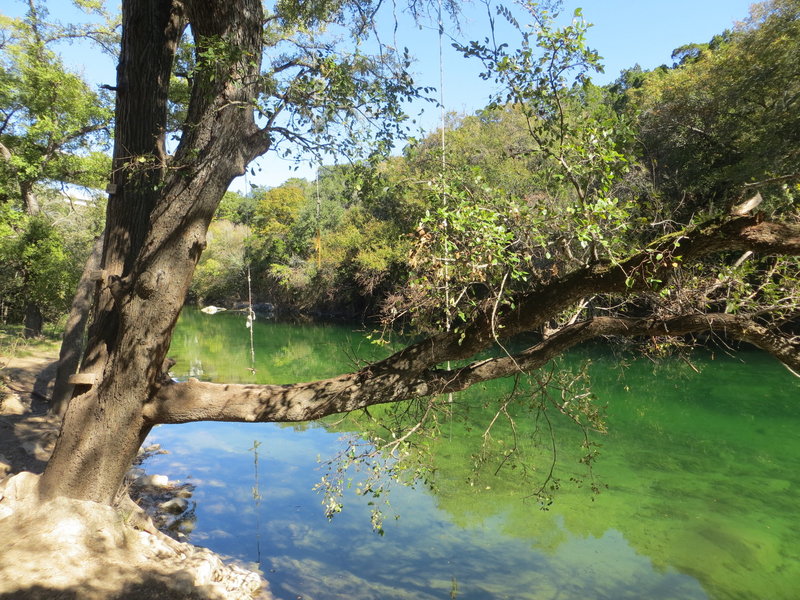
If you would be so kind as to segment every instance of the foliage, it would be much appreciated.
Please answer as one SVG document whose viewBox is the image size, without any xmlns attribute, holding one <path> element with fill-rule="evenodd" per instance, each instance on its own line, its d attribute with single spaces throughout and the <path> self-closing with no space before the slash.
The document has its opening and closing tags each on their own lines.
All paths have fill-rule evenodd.
<svg viewBox="0 0 800 600">
<path fill-rule="evenodd" d="M 0 277 L 0 287 L 3 291 L 2 301 L 12 320 L 20 320 L 25 307 L 30 304 L 38 305 L 50 320 L 57 319 L 69 306 L 72 291 L 77 283 L 76 270 L 59 232 L 42 216 L 13 215 L 0 227 Z"/>
<path fill-rule="evenodd" d="M 295 179 L 271 190 L 253 190 L 238 206 L 246 202 L 256 205 L 251 220 L 252 234 L 247 240 L 247 260 L 252 267 L 255 293 L 261 299 L 296 308 L 353 315 L 360 312 L 363 302 L 373 296 L 379 299 L 407 258 L 408 244 L 395 217 L 402 212 L 389 197 L 387 182 L 375 168 L 360 164 L 350 166 L 322 167 L 316 181 L 311 183 Z"/>
<path fill-rule="evenodd" d="M 650 165 L 660 188 L 675 202 L 681 202 L 679 215 L 685 218 L 693 212 L 727 209 L 731 198 L 739 196 L 742 187 L 768 184 L 767 206 L 777 209 L 797 200 L 798 150 L 800 146 L 800 119 L 796 101 L 800 93 L 800 79 L 797 75 L 797 58 L 800 52 L 800 4 L 795 0 L 772 0 L 753 7 L 750 18 L 730 32 L 714 38 L 711 43 L 694 46 L 691 53 L 679 49 L 680 63 L 673 68 L 662 68 L 646 75 L 643 83 L 627 91 L 628 103 L 635 107 L 645 160 Z"/>
<path fill-rule="evenodd" d="M 4 259 L 2 270 L 3 301 L 12 319 L 20 319 L 26 306 L 50 319 L 56 319 L 66 309 L 94 236 L 102 229 L 102 216 L 91 194 L 84 194 L 77 207 L 70 197 L 76 195 L 73 188 L 62 194 L 57 189 L 70 183 L 92 188 L 104 188 L 111 161 L 105 152 L 112 112 L 110 96 L 91 91 L 81 77 L 68 70 L 52 47 L 55 43 L 89 33 L 82 28 L 47 22 L 47 11 L 39 3 L 31 2 L 26 19 L 12 19 L 0 16 L 0 122 L 0 226 L 7 230 L 1 251 Z"/>
<path fill-rule="evenodd" d="M 224 220 L 215 220 L 210 226 L 207 238 L 207 247 L 198 264 L 189 292 L 189 299 L 201 304 L 225 304 L 233 300 L 247 300 L 246 282 L 247 262 L 247 240 L 251 233 L 249 227 Z"/>
<path fill-rule="evenodd" d="M 39 4 L 32 4 L 26 19 L 11 19 L 4 16 L 0 22 L 0 34 L 4 39 L 0 61 L 0 148 L 3 155 L 0 164 L 0 200 L 21 200 L 34 184 L 47 179 L 101 187 L 110 166 L 109 158 L 102 152 L 107 144 L 111 114 L 111 100 L 109 96 L 91 91 L 83 80 L 64 66 L 60 57 L 48 46 L 76 32 L 45 22 L 46 12 Z"/>
<path fill-rule="evenodd" d="M 475 42 L 459 47 L 466 57 L 477 57 L 485 67 L 484 79 L 492 78 L 503 87 L 492 106 L 510 104 L 519 109 L 525 117 L 529 139 L 533 146 L 529 151 L 539 153 L 546 161 L 554 179 L 571 187 L 571 198 L 564 210 L 571 216 L 570 228 L 589 258 L 596 259 L 602 254 L 617 256 L 630 215 L 630 206 L 613 195 L 613 183 L 626 173 L 628 162 L 624 154 L 630 133 L 627 125 L 608 109 L 606 103 L 595 98 L 600 91 L 591 84 L 589 72 L 601 69 L 598 54 L 585 45 L 588 26 L 580 9 L 576 10 L 570 24 L 560 28 L 555 26 L 549 9 L 536 2 L 520 2 L 532 22 L 523 28 L 508 10 L 497 9 L 519 32 L 521 39 L 518 49 L 507 51 L 507 44 L 491 45 Z"/>
<path fill-rule="evenodd" d="M 721 182 L 726 169 L 676 140 L 662 119 L 662 110 L 685 122 L 708 118 L 721 133 L 726 125 L 747 136 L 752 150 L 726 155 L 724 160 L 737 160 L 737 179 L 691 205 L 707 214 L 719 214 L 718 197 L 728 201 L 761 179 L 773 184 L 767 210 L 779 210 L 796 221 L 791 183 L 796 163 L 795 116 L 780 112 L 794 103 L 789 56 L 794 55 L 796 2 L 780 1 L 757 8 L 747 27 L 715 38 L 710 44 L 679 49 L 676 68 L 649 75 L 634 67 L 605 90 L 590 83 L 588 71 L 599 66 L 597 54 L 585 47 L 586 24 L 578 11 L 568 26 L 555 29 L 551 16 L 536 2 L 523 3 L 533 21 L 529 30 L 519 26 L 510 12 L 499 10 L 522 35 L 519 49 L 476 42 L 460 47 L 464 54 L 482 60 L 485 75 L 504 86 L 494 103 L 473 117 L 451 118 L 445 127 L 445 156 L 441 154 L 439 134 L 413 144 L 392 166 L 395 184 L 416 197 L 426 212 L 419 220 L 408 264 L 409 277 L 386 305 L 389 321 L 411 314 L 415 330 L 430 333 L 454 330 L 464 344 L 476 321 L 489 323 L 500 354 L 510 355 L 495 324 L 497 314 L 513 314 L 517 297 L 581 266 L 607 259 L 614 265 L 663 234 L 687 225 L 692 215 L 680 204 L 667 201 L 677 180 L 646 176 L 648 165 L 658 176 L 666 164 L 678 166 L 670 153 L 693 163 L 682 189 L 699 194 L 705 176 Z M 796 323 L 800 286 L 797 259 L 747 254 L 716 257 L 685 267 L 669 280 L 645 275 L 645 285 L 635 294 L 587 297 L 540 331 L 544 340 L 578 320 L 596 315 L 650 315 L 655 318 L 709 311 L 747 315 L 780 328 Z M 587 389 L 556 370 L 549 372 L 558 394 L 541 384 L 533 396 L 540 420 L 549 406 L 586 431 L 603 432 L 602 411 Z M 442 400 L 433 399 L 420 411 L 399 409 L 413 420 L 384 437 L 366 436 L 372 447 L 390 451 L 392 474 L 408 456 L 392 454 L 410 430 L 417 438 L 437 429 L 429 413 Z M 746 81 L 753 81 L 755 69 L 771 85 L 757 94 L 775 90 L 769 109 L 749 110 L 758 121 L 740 126 L 746 115 L 740 111 Z M 651 263 L 681 267 L 680 238 L 669 252 L 652 252 Z M 486 444 L 475 460 L 507 464 L 509 449 Z M 776 74 L 748 63 L 747 47 L 779 62 Z M 550 477 L 536 494 L 546 508 L 560 482 Z M 590 467 L 598 448 L 586 435 L 584 462 Z M 323 482 L 330 507 L 338 489 L 329 475 Z M 717 60 L 737 73 L 705 70 Z M 641 275 L 631 271 L 626 284 L 633 289 Z M 668 346 L 660 337 L 651 346 L 662 353 Z M 547 380 L 547 373 L 530 373 L 533 382 Z M 369 475 L 366 488 L 384 491 Z M 501 409 L 489 421 L 509 418 Z M 779 144 L 769 144 L 772 135 L 783 136 Z M 676 96 L 686 102 L 670 105 Z M 592 480 L 595 493 L 602 487 Z M 650 156 L 638 154 L 643 146 Z"/>
</svg>

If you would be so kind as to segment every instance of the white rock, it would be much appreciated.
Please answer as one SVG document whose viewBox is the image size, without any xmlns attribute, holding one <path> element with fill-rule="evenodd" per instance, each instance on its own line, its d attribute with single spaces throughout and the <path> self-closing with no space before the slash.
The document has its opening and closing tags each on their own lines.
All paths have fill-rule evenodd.
<svg viewBox="0 0 800 600">
<path fill-rule="evenodd" d="M 33 498 L 38 499 L 38 494 L 35 493 L 40 475 L 24 471 L 13 476 L 3 480 L 2 492 L 4 496 L 3 502 L 14 503 L 18 503 L 23 501 L 27 498 Z"/>
<path fill-rule="evenodd" d="M 195 582 L 198 585 L 205 585 L 212 582 L 215 569 L 215 566 L 208 560 L 204 560 L 194 566 Z"/>
<path fill-rule="evenodd" d="M 128 470 L 127 475 L 129 478 L 134 480 L 145 475 L 144 469 L 137 467 L 132 467 Z"/>
<path fill-rule="evenodd" d="M 140 486 L 147 486 L 159 488 L 163 488 L 168 487 L 169 483 L 168 477 L 164 475 L 145 475 L 140 477 L 136 480 L 136 484 Z"/>
<path fill-rule="evenodd" d="M 15 415 L 21 415 L 28 412 L 28 408 L 17 394 L 9 394 L 4 397 L 0 398 L 0 414 Z"/>
</svg>

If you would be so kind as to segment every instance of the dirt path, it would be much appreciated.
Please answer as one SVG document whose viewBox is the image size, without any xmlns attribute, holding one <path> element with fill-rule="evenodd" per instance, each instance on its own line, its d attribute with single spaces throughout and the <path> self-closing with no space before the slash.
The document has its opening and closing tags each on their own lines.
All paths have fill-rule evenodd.
<svg viewBox="0 0 800 600">
<path fill-rule="evenodd" d="M 49 398 L 49 392 L 51 391 L 57 365 L 58 357 L 55 352 L 47 351 L 37 351 L 26 356 L 18 356 L 8 357 L 0 355 L 0 378 L 9 379 L 18 394 L 25 394 L 36 393 L 38 397 L 45 396 Z"/>
<path fill-rule="evenodd" d="M 57 356 L 50 352 L 37 352 L 26 356 L 18 357 L 0 356 L 0 480 L 9 474 L 25 471 L 41 474 L 58 432 L 59 418 L 48 414 L 48 401 L 57 365 Z"/>
</svg>

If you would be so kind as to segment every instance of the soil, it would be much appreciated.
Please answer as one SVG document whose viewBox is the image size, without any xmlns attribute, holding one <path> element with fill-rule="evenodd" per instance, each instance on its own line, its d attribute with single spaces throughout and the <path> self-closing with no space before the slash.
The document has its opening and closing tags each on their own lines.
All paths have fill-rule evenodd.
<svg viewBox="0 0 800 600">
<path fill-rule="evenodd" d="M 0 357 L 0 554 L 0 600 L 22 599 L 107 600 L 112 599 L 227 600 L 272 599 L 266 581 L 256 572 L 205 549 L 180 541 L 180 514 L 175 515 L 175 507 L 185 506 L 191 493 L 189 488 L 160 476 L 149 476 L 135 466 L 131 471 L 130 498 L 114 508 L 93 503 L 61 498 L 47 503 L 40 503 L 35 490 L 38 477 L 43 470 L 58 434 L 60 419 L 48 413 L 48 399 L 56 369 L 56 356 L 40 351 L 24 357 Z"/>
</svg>

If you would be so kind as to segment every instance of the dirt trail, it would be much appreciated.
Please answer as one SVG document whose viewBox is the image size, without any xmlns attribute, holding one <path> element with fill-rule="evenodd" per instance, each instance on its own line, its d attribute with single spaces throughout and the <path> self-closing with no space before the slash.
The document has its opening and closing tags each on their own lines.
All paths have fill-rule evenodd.
<svg viewBox="0 0 800 600">
<path fill-rule="evenodd" d="M 48 403 L 57 365 L 57 356 L 51 352 L 38 352 L 27 356 L 17 357 L 0 356 L 0 480 L 9 474 L 25 471 L 41 474 L 58 432 L 59 418 L 48 414 Z"/>
<path fill-rule="evenodd" d="M 35 393 L 41 400 L 43 396 L 48 398 L 51 391 L 57 365 L 58 357 L 54 351 L 37 351 L 29 355 L 8 357 L 0 355 L 0 377 L 9 380 L 16 393 L 21 394 Z"/>
</svg>

